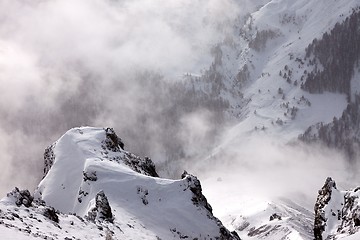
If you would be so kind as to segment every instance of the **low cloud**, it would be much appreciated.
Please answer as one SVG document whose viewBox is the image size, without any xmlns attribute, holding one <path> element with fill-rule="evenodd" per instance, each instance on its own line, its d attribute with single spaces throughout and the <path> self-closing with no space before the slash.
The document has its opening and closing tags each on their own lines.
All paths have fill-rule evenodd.
<svg viewBox="0 0 360 240">
<path fill-rule="evenodd" d="M 331 176 L 337 183 L 340 189 L 355 187 L 358 177 L 355 171 L 352 171 L 350 166 L 344 155 L 338 151 L 314 144 L 310 146 L 299 142 L 291 144 L 285 144 L 277 139 L 264 135 L 260 136 L 255 134 L 250 137 L 240 136 L 237 140 L 229 141 L 229 144 L 220 147 L 203 161 L 199 161 L 195 167 L 188 166 L 204 180 L 209 180 L 221 179 L 224 183 L 229 191 L 240 196 L 244 195 L 266 199 L 288 198 L 312 209 L 314 203 L 319 190 L 323 185 L 327 177 Z"/>
<path fill-rule="evenodd" d="M 70 128 L 83 125 L 112 126 L 125 141 L 127 149 L 141 155 L 149 155 L 158 163 L 164 162 L 179 158 L 178 149 L 186 149 L 185 134 L 179 131 L 189 131 L 189 120 L 194 112 L 202 111 L 200 106 L 193 106 L 183 110 L 179 99 L 185 104 L 184 97 L 179 96 L 174 100 L 175 91 L 172 86 L 183 73 L 199 71 L 208 68 L 212 61 L 210 47 L 222 40 L 232 21 L 241 13 L 238 3 L 232 0 L 201 0 L 197 1 L 185 0 L 176 1 L 156 0 L 152 1 L 140 0 L 15 0 L 0 2 L 0 114 L 0 137 L 2 157 L 0 161 L 8 174 L 3 175 L 0 188 L 0 194 L 3 195 L 15 186 L 33 189 L 42 177 L 42 155 L 45 148 Z M 163 169 L 164 174 L 170 176 L 169 170 Z M 191 154 L 195 154 L 197 149 L 193 148 Z"/>
<path fill-rule="evenodd" d="M 223 40 L 227 33 L 231 34 L 231 28 L 234 21 L 241 21 L 245 13 L 268 1 L 202 0 L 181 0 L 175 1 L 159 0 L 15 0 L 0 2 L 0 114 L 0 150 L 2 154 L 0 162 L 4 170 L 1 180 L 0 195 L 4 194 L 16 186 L 34 189 L 42 176 L 43 150 L 71 127 L 89 125 L 114 127 L 119 136 L 124 140 L 126 149 L 143 156 L 148 155 L 156 162 L 163 176 L 178 177 L 182 168 L 199 175 L 200 179 L 211 177 L 231 178 L 238 188 L 247 191 L 276 195 L 289 194 L 293 191 L 305 191 L 315 194 L 329 174 L 342 183 L 347 181 L 343 174 L 347 167 L 339 153 L 327 149 L 296 145 L 283 145 L 274 140 L 263 137 L 232 141 L 219 135 L 225 127 L 220 111 L 213 110 L 211 102 L 201 105 L 195 96 L 185 95 L 173 85 L 184 72 L 198 73 L 211 65 L 210 47 Z M 226 142 L 230 144 L 220 145 L 210 154 L 214 145 Z"/>
</svg>

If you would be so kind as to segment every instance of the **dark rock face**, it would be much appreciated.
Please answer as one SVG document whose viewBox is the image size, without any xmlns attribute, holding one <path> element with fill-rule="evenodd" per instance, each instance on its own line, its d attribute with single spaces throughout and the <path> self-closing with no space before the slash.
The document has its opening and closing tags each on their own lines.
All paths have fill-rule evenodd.
<svg viewBox="0 0 360 240">
<path fill-rule="evenodd" d="M 105 144 L 108 149 L 114 152 L 119 152 L 121 148 L 123 151 L 124 149 L 124 144 L 121 139 L 116 134 L 113 128 L 106 128 L 104 129 L 106 134 Z"/>
<path fill-rule="evenodd" d="M 54 143 L 45 149 L 44 156 L 44 173 L 43 178 L 44 178 L 52 166 L 54 162 L 55 158 L 54 149 L 56 145 L 56 142 Z"/>
<path fill-rule="evenodd" d="M 125 157 L 123 160 L 124 163 L 128 165 L 132 169 L 137 172 L 140 173 L 150 176 L 155 177 L 159 177 L 159 176 L 156 171 L 155 166 L 151 159 L 148 157 L 146 157 L 143 159 L 133 154 L 129 153 L 125 153 Z"/>
<path fill-rule="evenodd" d="M 315 240 L 322 240 L 322 234 L 325 229 L 326 221 L 325 215 L 325 211 L 324 209 L 331 199 L 331 197 L 333 189 L 336 189 L 336 184 L 334 180 L 331 179 L 333 178 L 328 177 L 324 185 L 320 191 L 319 189 L 319 194 L 316 201 L 314 209 L 315 213 L 314 228 L 314 234 Z"/>
<path fill-rule="evenodd" d="M 202 188 L 200 182 L 197 178 L 197 177 L 187 173 L 185 170 L 184 172 L 181 176 L 184 180 L 184 177 L 187 181 L 190 189 L 193 194 L 192 200 L 195 205 L 204 207 L 206 209 L 212 214 L 212 208 L 210 204 L 208 203 L 206 198 L 202 193 Z"/>
<path fill-rule="evenodd" d="M 276 213 L 275 213 L 271 215 L 269 219 L 269 221 L 272 221 L 277 219 L 278 220 L 282 220 L 282 219 L 281 215 L 280 215 Z"/>
<path fill-rule="evenodd" d="M 235 231 L 231 232 L 227 229 L 224 226 L 221 221 L 212 214 L 212 208 L 210 204 L 208 202 L 206 198 L 202 193 L 202 189 L 201 184 L 197 177 L 187 173 L 185 170 L 184 172 L 181 176 L 182 179 L 186 179 L 190 190 L 193 194 L 192 200 L 195 206 L 205 208 L 208 212 L 208 217 L 216 222 L 216 223 L 219 228 L 220 235 L 219 240 L 240 240 L 240 238 L 236 232 Z"/>
<path fill-rule="evenodd" d="M 151 159 L 148 156 L 143 159 L 131 153 L 123 151 L 124 149 L 124 144 L 121 139 L 116 135 L 115 131 L 111 128 L 104 128 L 106 135 L 106 139 L 102 143 L 102 148 L 106 151 L 119 152 L 123 152 L 125 156 L 122 158 L 117 157 L 113 158 L 107 158 L 111 161 L 122 162 L 129 166 L 130 168 L 139 173 L 154 177 L 159 177 L 156 171 L 155 166 Z M 105 157 L 107 154 L 105 151 Z"/>
<path fill-rule="evenodd" d="M 346 233 L 350 235 L 355 233 L 359 231 L 360 229 L 360 201 L 359 196 L 357 192 L 357 188 L 356 190 L 346 192 L 344 196 L 344 204 L 342 209 L 341 210 L 340 215 L 341 219 L 341 223 L 338 229 L 339 234 L 340 233 Z"/>
<path fill-rule="evenodd" d="M 91 171 L 87 172 L 83 172 L 83 178 L 84 182 L 89 181 L 97 181 L 97 178 L 96 171 Z"/>
<path fill-rule="evenodd" d="M 315 240 L 330 239 L 337 239 L 337 235 L 341 234 L 342 236 L 351 235 L 360 231 L 360 196 L 358 192 L 359 188 L 353 190 L 341 191 L 338 190 L 334 181 L 330 178 L 328 178 L 319 193 L 314 209 L 315 211 L 314 234 Z M 333 234 L 322 237 L 326 227 L 331 225 L 333 225 Z M 333 222 L 330 225 L 329 222 Z"/>
<path fill-rule="evenodd" d="M 124 151 L 124 144 L 112 128 L 105 128 L 100 131 L 102 139 L 100 139 L 101 143 L 101 149 L 93 149 L 101 154 L 100 161 L 110 161 L 128 165 L 133 170 L 142 174 L 154 177 L 158 177 L 154 164 L 149 157 L 141 158 L 131 153 Z M 200 211 L 202 215 L 209 218 L 217 236 L 213 239 L 224 240 L 239 240 L 240 238 L 236 232 L 231 232 L 225 228 L 220 220 L 213 216 L 212 212 L 212 208 L 205 197 L 202 193 L 202 188 L 199 180 L 194 176 L 184 172 L 181 184 L 184 188 L 186 196 L 191 198 L 192 203 L 194 206 L 193 210 Z M 113 213 L 107 197 L 103 191 L 96 193 L 94 206 L 92 205 L 83 219 L 79 218 L 82 222 L 90 222 L 94 223 L 99 227 L 116 225 Z M 38 189 L 39 199 L 33 203 L 33 209 L 38 209 L 40 213 L 53 222 L 55 226 L 60 226 L 59 221 L 62 217 L 63 213 L 57 212 L 53 207 L 47 206 L 44 201 L 39 204 L 41 200 L 41 189 Z M 48 173 L 55 161 L 55 150 L 56 142 L 46 149 L 44 156 L 45 165 L 44 170 L 45 175 Z M 97 181 L 102 176 L 98 176 L 94 168 L 88 167 L 81 172 L 83 181 L 87 187 L 91 185 L 91 182 Z M 143 204 L 148 207 L 151 207 L 150 197 L 149 191 L 144 187 L 137 187 L 137 193 Z M 23 199 L 22 195 L 27 196 L 27 193 L 24 194 L 17 189 L 14 194 L 17 198 L 17 204 L 26 204 L 29 202 Z M 85 197 L 89 194 L 88 190 L 80 188 L 78 201 L 81 203 Z M 184 239 L 190 237 L 186 234 L 182 234 L 179 230 L 175 230 L 174 233 L 179 235 L 180 238 Z M 80 129 L 76 129 L 80 134 L 84 134 Z"/>
<path fill-rule="evenodd" d="M 43 211 L 43 215 L 52 221 L 55 221 L 53 222 L 59 223 L 59 218 L 56 211 L 53 207 L 50 207 L 46 206 Z"/>
<path fill-rule="evenodd" d="M 11 192 L 7 194 L 7 197 L 14 199 L 15 203 L 18 207 L 22 205 L 26 206 L 24 207 L 29 207 L 31 206 L 33 201 L 33 197 L 28 190 L 19 190 L 16 186 L 15 189 L 11 191 Z"/>
<path fill-rule="evenodd" d="M 112 223 L 114 219 L 112 213 L 110 205 L 106 196 L 104 192 L 102 191 L 101 191 L 96 195 L 95 200 L 95 207 L 91 210 L 88 213 L 87 220 L 94 222 L 97 220 L 102 221 L 107 221 Z"/>
</svg>

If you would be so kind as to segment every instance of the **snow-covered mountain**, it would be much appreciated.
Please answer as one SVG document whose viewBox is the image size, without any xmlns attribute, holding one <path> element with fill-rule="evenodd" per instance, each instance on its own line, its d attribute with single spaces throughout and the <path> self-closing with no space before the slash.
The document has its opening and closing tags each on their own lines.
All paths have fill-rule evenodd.
<svg viewBox="0 0 360 240">
<path fill-rule="evenodd" d="M 158 177 L 153 162 L 148 158 L 143 159 L 124 150 L 124 145 L 122 141 L 111 128 L 79 127 L 70 130 L 46 149 L 44 155 L 44 177 L 33 195 L 29 191 L 16 188 L 0 201 L 0 238 L 6 239 L 157 239 L 241 239 L 313 239 L 313 228 L 315 239 L 335 238 L 354 239 L 360 234 L 358 193 L 358 188 L 351 191 L 339 191 L 332 179 L 328 178 L 319 193 L 315 206 L 315 216 L 308 210 L 289 199 L 281 199 L 274 202 L 251 198 L 247 195 L 234 194 L 234 192 L 214 192 L 209 194 L 220 194 L 223 198 L 222 203 L 233 205 L 226 201 L 236 200 L 242 203 L 222 220 L 234 231 L 230 232 L 212 212 L 212 208 L 203 194 L 200 182 L 196 177 L 185 172 L 180 180 L 163 179 Z M 216 190 L 223 180 L 219 179 L 213 183 Z"/>
<path fill-rule="evenodd" d="M 342 76 L 335 75 L 330 72 L 334 65 L 328 64 L 319 55 L 320 49 L 329 49 L 325 39 L 343 25 L 347 27 L 352 20 L 357 27 L 356 17 L 359 7 L 359 1 L 314 1 L 310 0 L 296 1 L 278 0 L 268 1 L 261 7 L 249 15 L 244 25 L 240 20 L 234 24 L 233 32 L 226 37 L 214 50 L 215 59 L 212 66 L 202 79 L 193 78 L 195 89 L 215 95 L 229 102 L 229 113 L 240 118 L 240 127 L 243 132 L 251 130 L 266 130 L 273 134 L 286 135 L 287 140 L 296 137 L 303 132 L 310 126 L 319 122 L 330 123 L 334 117 L 339 118 L 345 109 L 351 94 L 355 94 L 358 80 L 355 73 L 355 63 L 359 56 L 358 51 L 353 51 L 352 46 L 359 41 L 357 35 L 348 40 L 347 47 L 339 40 L 338 45 L 329 43 L 335 50 L 328 51 L 324 50 L 328 55 L 324 59 L 346 59 L 347 53 L 335 47 L 339 45 L 356 55 L 348 66 L 349 70 L 343 70 L 349 73 L 352 87 L 350 92 L 350 84 L 342 90 L 340 88 Z M 324 78 L 317 73 L 328 71 L 327 76 L 334 76 L 328 84 L 319 83 L 323 88 L 312 89 L 310 84 Z M 354 30 L 343 27 L 343 32 L 350 32 Z M 331 81 L 335 82 L 334 87 L 328 87 Z"/>
<path fill-rule="evenodd" d="M 358 187 L 352 190 L 346 190 L 346 191 L 337 189 L 335 181 L 329 177 L 320 191 L 315 204 L 315 212 L 314 235 L 316 240 L 329 239 L 357 239 L 360 235 L 359 228 L 360 230 L 360 208 Z"/>
<path fill-rule="evenodd" d="M 297 144 L 298 139 L 306 143 L 315 143 L 339 150 L 346 156 L 346 164 L 350 164 L 342 174 L 346 178 L 357 174 L 355 166 L 359 155 L 359 101 L 357 95 L 359 82 L 358 65 L 360 54 L 358 48 L 359 40 L 359 1 L 297 1 L 275 0 L 266 2 L 247 16 L 244 23 L 241 18 L 234 25 L 232 33 L 227 35 L 224 41 L 214 48 L 214 60 L 212 65 L 202 77 L 186 76 L 190 86 L 197 91 L 211 95 L 227 103 L 226 114 L 236 118 L 234 126 L 225 135 L 219 145 L 211 151 L 204 161 L 217 166 L 228 164 L 242 174 L 241 167 L 256 172 L 256 168 L 251 165 L 258 153 L 256 145 L 250 146 L 257 150 L 252 151 L 242 147 L 254 138 L 268 138 L 284 147 L 289 142 Z M 226 225 L 238 230 L 241 237 L 260 239 L 313 239 L 312 209 L 304 206 L 300 212 L 296 202 L 302 198 L 293 194 L 294 205 L 274 199 L 259 199 L 251 196 L 239 201 L 254 211 L 248 213 L 247 209 L 236 204 L 236 200 L 226 205 L 226 209 L 219 210 L 219 216 Z M 235 187 L 233 183 L 222 181 L 218 183 L 210 180 L 208 188 L 210 193 L 209 198 L 219 206 L 229 200 L 218 200 L 216 192 L 228 183 L 232 192 Z M 336 156 L 328 162 L 319 164 L 317 173 L 304 161 L 304 173 L 310 177 L 321 172 L 330 165 L 336 164 L 338 160 Z M 301 161 L 309 157 L 298 150 L 287 152 L 289 158 L 295 158 Z M 271 214 L 276 214 L 282 216 L 279 222 L 269 221 Z M 340 167 L 334 167 L 334 174 L 341 172 Z M 239 168 L 228 163 L 239 161 Z M 240 191 L 233 193 L 241 200 Z M 238 177 L 237 180 L 246 181 L 246 177 Z M 273 174 L 284 174 L 275 169 Z M 263 162 L 256 163 L 266 165 L 266 156 Z M 298 216 L 302 224 L 296 224 Z M 259 145 L 265 141 L 254 141 Z M 358 182 L 352 182 L 351 186 L 356 186 Z M 236 160 L 244 157 L 249 159 L 245 160 Z M 276 231 L 282 233 L 276 236 Z"/>
<path fill-rule="evenodd" d="M 142 159 L 130 153 L 123 150 L 124 146 L 121 140 L 112 129 L 83 127 L 71 129 L 45 151 L 44 178 L 40 183 L 33 197 L 28 190 L 20 191 L 17 187 L 0 201 L 0 239 L 22 239 L 27 238 L 64 239 L 239 239 L 236 233 L 230 233 L 212 213 L 212 209 L 202 192 L 200 182 L 196 177 L 185 172 L 180 180 L 173 180 L 158 178 L 154 165 L 149 158 Z"/>
<path fill-rule="evenodd" d="M 92 239 L 110 237 L 124 239 L 235 239 L 270 239 L 360 239 L 358 216 L 358 190 L 340 191 L 329 177 L 317 197 L 313 186 L 324 180 L 324 173 L 345 176 L 340 182 L 357 174 L 356 168 L 360 150 L 360 67 L 360 2 L 356 0 L 270 0 L 234 1 L 240 8 L 243 3 L 247 13 L 242 12 L 231 22 L 223 22 L 217 28 L 223 28 L 224 39 L 211 48 L 213 63 L 205 70 L 192 67 L 193 72 L 186 73 L 175 83 L 164 81 L 156 74 L 146 72 L 136 83 L 132 94 L 123 98 L 138 96 L 143 88 L 150 91 L 136 100 L 137 104 L 126 106 L 119 116 L 129 113 L 131 121 L 138 121 L 137 133 L 139 145 L 155 155 L 160 152 L 170 158 L 158 165 L 170 175 L 182 168 L 189 169 L 202 179 L 202 186 L 197 178 L 185 173 L 180 180 L 160 179 L 151 160 L 126 152 L 123 143 L 111 129 L 74 128 L 45 150 L 44 175 L 34 194 L 16 189 L 0 202 L 0 237 L 15 236 L 19 239 L 43 237 Z M 109 108 L 117 108 L 101 103 L 99 108 L 107 108 L 100 114 L 108 116 Z M 291 193 L 284 194 L 278 189 L 291 184 Z M 144 114 L 132 115 L 135 106 L 140 106 Z M 329 147 L 312 154 L 307 153 L 318 150 L 318 145 Z M 114 84 L 114 91 L 120 89 L 122 84 Z M 345 163 L 339 161 L 341 154 L 345 155 Z M 344 185 L 357 186 L 356 181 Z M 158 144 L 148 144 L 156 139 Z M 214 208 L 214 216 L 208 200 Z M 115 96 L 111 101 L 119 101 Z M 147 125 L 157 125 L 150 129 Z M 98 112 L 93 109 L 96 118 Z"/>
</svg>

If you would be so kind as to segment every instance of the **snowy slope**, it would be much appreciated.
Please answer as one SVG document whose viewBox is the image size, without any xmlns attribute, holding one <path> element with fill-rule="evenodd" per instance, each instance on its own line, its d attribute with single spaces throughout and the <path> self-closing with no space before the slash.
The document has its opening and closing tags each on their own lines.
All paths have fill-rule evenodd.
<svg viewBox="0 0 360 240">
<path fill-rule="evenodd" d="M 206 239 L 218 237 L 222 239 L 234 238 L 211 213 L 211 209 L 202 194 L 196 178 L 189 174 L 180 180 L 159 179 L 150 159 L 141 159 L 123 150 L 120 143 L 110 137 L 106 130 L 99 128 L 77 128 L 69 131 L 48 149 L 44 177 L 35 193 L 35 201 L 31 207 L 17 206 L 11 195 L 0 202 L 0 237 L 7 238 L 11 235 L 20 239 L 25 235 L 30 238 L 40 235 L 50 235 L 54 238 L 73 237 L 83 239 L 96 239 L 109 234 L 118 239 L 178 239 L 191 238 Z M 216 164 L 226 164 L 221 155 L 225 152 L 228 157 L 239 157 L 236 152 L 241 144 L 249 142 L 252 137 L 276 139 L 276 144 L 286 144 L 295 139 L 310 126 L 319 122 L 329 123 L 336 117 L 340 117 L 348 103 L 345 94 L 332 93 L 310 94 L 301 88 L 307 73 L 316 71 L 305 57 L 305 48 L 316 38 L 331 30 L 335 24 L 344 20 L 360 2 L 356 0 L 257 0 L 248 5 L 249 15 L 241 14 L 238 21 L 233 23 L 233 32 L 227 32 L 224 41 L 214 48 L 214 63 L 204 75 L 197 73 L 184 76 L 190 89 L 229 102 L 228 115 L 235 119 L 236 124 L 222 136 L 219 146 L 204 157 L 204 162 L 211 167 L 213 172 L 217 171 Z M 255 187 L 253 194 L 243 189 L 244 185 L 236 183 L 237 178 L 229 181 L 206 179 L 203 185 L 204 191 L 214 205 L 214 211 L 228 229 L 236 231 L 244 239 L 313 239 L 313 210 L 303 206 L 297 194 L 293 199 L 281 199 L 257 194 Z M 345 239 L 357 239 L 358 233 L 348 237 L 349 231 L 357 232 L 357 228 L 346 226 L 343 233 L 338 233 L 339 225 L 344 226 L 344 221 L 338 219 L 337 211 L 343 208 L 345 195 L 354 200 L 358 198 L 355 190 L 350 193 L 333 189 L 330 203 L 325 204 L 324 213 L 328 221 L 322 236 L 336 235 Z M 111 207 L 112 216 L 105 221 L 104 214 L 97 204 L 96 198 L 104 199 L 105 195 Z M 59 223 L 55 223 L 43 215 L 49 205 L 58 210 Z M 258 163 L 247 151 L 239 163 L 246 164 Z M 358 70 L 351 82 L 353 93 L 359 92 Z M 308 173 L 316 175 L 316 168 L 311 165 Z M 245 175 L 243 181 L 254 186 L 259 183 L 248 183 Z M 278 161 L 279 168 L 285 163 Z M 229 149 L 235 149 L 233 156 Z"/>
<path fill-rule="evenodd" d="M 360 2 L 353 0 L 349 1 L 323 0 L 319 1 L 307 0 L 298 1 L 278 0 L 272 0 L 251 14 L 244 26 L 235 26 L 234 35 L 230 43 L 225 41 L 221 46 L 221 63 L 216 66 L 218 72 L 222 74 L 226 86 L 221 95 L 230 101 L 231 107 L 230 111 L 242 120 L 236 128 L 230 131 L 236 131 L 242 134 L 256 129 L 264 129 L 268 132 L 277 136 L 285 137 L 287 141 L 296 137 L 305 131 L 307 127 L 319 122 L 330 122 L 335 117 L 339 117 L 346 107 L 346 96 L 342 94 L 329 93 L 321 94 L 311 94 L 301 89 L 301 84 L 305 82 L 306 73 L 314 70 L 305 58 L 305 48 L 316 38 L 321 38 L 322 34 L 331 30 L 337 22 L 343 21 Z M 241 97 L 234 95 L 231 89 L 241 84 Z M 245 79 L 237 77 L 245 68 L 248 75 Z M 245 106 L 243 98 L 247 100 Z M 356 86 L 355 79 L 353 85 Z"/>
<path fill-rule="evenodd" d="M 212 213 L 211 207 L 201 192 L 201 186 L 199 180 L 194 176 L 184 173 L 181 180 L 174 180 L 162 179 L 151 175 L 157 175 L 151 161 L 147 158 L 142 159 L 123 150 L 123 144 L 112 129 L 83 127 L 71 129 L 63 135 L 47 152 L 45 159 L 45 171 L 46 175 L 39 185 L 34 196 L 35 200 L 32 204 L 28 204 L 31 200 L 23 198 L 24 193 L 16 189 L 1 201 L 1 228 L 7 227 L 16 231 L 22 231 L 27 236 L 48 235 L 55 239 L 74 236 L 81 239 L 98 239 L 100 235 L 105 236 L 107 230 L 116 239 L 182 239 L 186 238 L 195 239 L 236 239 L 236 235 L 231 234 Z M 46 210 L 50 216 L 58 215 L 50 221 L 44 217 Z M 7 230 L 3 230 L 1 234 L 7 234 Z"/>
<path fill-rule="evenodd" d="M 306 73 L 315 71 L 314 67 L 305 58 L 305 48 L 316 38 L 321 38 L 324 33 L 330 31 L 336 23 L 341 22 L 352 13 L 354 8 L 360 5 L 360 1 L 352 0 L 348 1 L 326 0 L 315 1 L 311 0 L 294 1 L 278 0 L 272 0 L 252 13 L 245 24 L 234 27 L 234 34 L 231 40 L 224 41 L 220 48 L 218 56 L 222 59 L 215 61 L 215 71 L 223 77 L 224 85 L 219 94 L 223 98 L 229 100 L 230 105 L 229 114 L 238 118 L 236 124 L 225 133 L 220 144 L 205 159 L 209 165 L 221 166 L 233 162 L 239 162 L 239 168 L 233 167 L 232 173 L 240 175 L 233 181 L 244 181 L 253 186 L 254 193 L 249 193 L 243 183 L 232 184 L 220 182 L 216 183 L 211 178 L 204 181 L 204 190 L 214 204 L 214 210 L 229 229 L 236 229 L 244 223 L 249 224 L 243 231 L 236 230 L 243 239 L 257 238 L 280 239 L 285 236 L 289 239 L 313 239 L 311 230 L 313 226 L 312 217 L 313 209 L 304 206 L 300 212 L 301 219 L 305 222 L 303 229 L 293 228 L 296 223 L 289 213 L 295 207 L 269 197 L 257 196 L 256 183 L 251 182 L 252 178 L 241 177 L 242 171 L 236 172 L 244 164 L 243 168 L 256 171 L 257 167 L 251 166 L 252 162 L 266 166 L 266 154 L 270 159 L 272 152 L 267 153 L 268 147 L 249 145 L 255 149 L 248 151 L 241 146 L 245 145 L 253 139 L 271 138 L 276 144 L 284 145 L 296 139 L 310 126 L 320 122 L 329 123 L 336 117 L 340 117 L 348 104 L 345 94 L 334 93 L 312 94 L 303 90 L 300 85 L 306 80 Z M 247 235 L 251 228 L 257 229 L 262 226 L 277 226 L 277 223 L 268 221 L 271 214 L 276 212 L 272 206 L 282 209 L 280 212 L 286 216 L 280 225 L 289 228 L 294 235 L 288 235 L 284 232 L 277 236 L 266 233 L 251 237 Z M 353 91 L 357 91 L 358 80 L 357 71 L 352 81 Z M 307 170 L 307 174 L 316 176 L 318 171 L 324 171 L 315 167 Z M 263 162 L 255 160 L 256 149 L 260 152 Z M 257 141 L 261 144 L 270 144 L 265 141 Z M 233 91 L 235 87 L 240 93 Z M 249 214 L 248 209 L 254 209 Z M 238 151 L 243 151 L 239 156 Z M 233 150 L 234 154 L 228 154 Z M 236 159 L 242 157 L 248 159 Z M 215 169 L 212 173 L 217 174 Z"/>
<path fill-rule="evenodd" d="M 236 230 L 242 239 L 269 239 L 273 240 L 288 239 L 313 239 L 313 221 L 314 217 L 313 210 L 302 206 L 298 195 L 292 194 L 292 199 L 278 198 L 270 194 L 275 191 L 275 187 L 268 192 L 264 192 L 265 189 L 260 187 L 251 187 L 251 184 L 255 184 L 253 178 L 243 178 L 221 174 L 219 178 L 209 178 L 203 181 L 204 188 L 204 192 L 214 207 L 214 212 L 230 230 Z M 248 188 L 243 186 L 249 185 Z"/>
</svg>

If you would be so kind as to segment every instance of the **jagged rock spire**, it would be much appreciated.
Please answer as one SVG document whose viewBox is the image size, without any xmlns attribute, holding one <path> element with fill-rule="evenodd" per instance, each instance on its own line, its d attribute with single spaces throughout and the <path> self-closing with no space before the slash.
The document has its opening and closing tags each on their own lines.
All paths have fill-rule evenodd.
<svg viewBox="0 0 360 240">
<path fill-rule="evenodd" d="M 87 220 L 94 222 L 97 220 L 100 221 L 104 221 L 113 222 L 114 218 L 113 217 L 112 211 L 108 200 L 104 192 L 105 191 L 101 191 L 99 192 L 98 192 L 95 198 L 95 207 L 88 212 Z"/>
<path fill-rule="evenodd" d="M 324 209 L 331 199 L 333 188 L 336 189 L 336 184 L 334 180 L 330 177 L 328 177 L 325 182 L 325 183 L 322 188 L 318 191 L 319 194 L 316 201 L 314 209 L 315 213 L 314 226 L 314 234 L 315 240 L 322 240 L 322 234 L 325 229 L 326 221 L 325 215 L 325 211 Z"/>
</svg>

